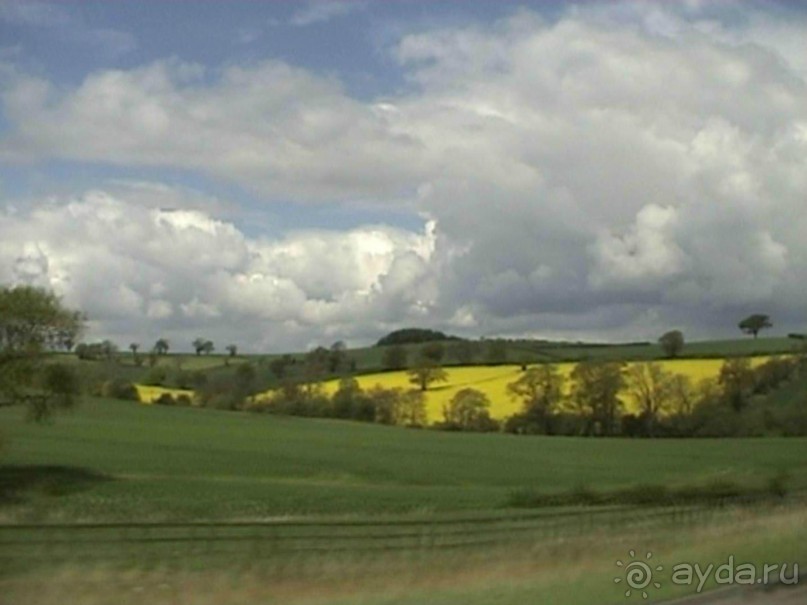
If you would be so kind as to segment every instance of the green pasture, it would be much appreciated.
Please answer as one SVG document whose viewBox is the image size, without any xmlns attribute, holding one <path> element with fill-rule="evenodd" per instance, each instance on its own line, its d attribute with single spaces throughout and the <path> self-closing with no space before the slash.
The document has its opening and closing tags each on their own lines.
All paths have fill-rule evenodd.
<svg viewBox="0 0 807 605">
<path fill-rule="evenodd" d="M 72 412 L 58 416 L 46 426 L 28 423 L 21 408 L 0 408 L 0 425 L 5 445 L 0 470 L 4 488 L 0 517 L 13 520 L 153 520 L 250 519 L 294 515 L 367 515 L 503 509 L 514 490 L 528 488 L 545 494 L 581 489 L 609 490 L 635 485 L 689 486 L 718 480 L 757 485 L 786 472 L 793 486 L 807 486 L 807 439 L 648 440 L 521 437 L 497 434 L 459 434 L 337 421 L 280 417 L 236 412 L 140 405 L 132 402 L 87 398 Z"/>
</svg>

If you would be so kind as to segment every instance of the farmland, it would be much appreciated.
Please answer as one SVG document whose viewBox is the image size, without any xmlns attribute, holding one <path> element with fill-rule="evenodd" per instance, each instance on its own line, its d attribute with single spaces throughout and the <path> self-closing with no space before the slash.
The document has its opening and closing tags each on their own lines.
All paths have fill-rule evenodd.
<svg viewBox="0 0 807 605">
<path fill-rule="evenodd" d="M 579 489 L 613 490 L 634 485 L 693 486 L 728 480 L 742 486 L 762 486 L 773 476 L 787 471 L 792 490 L 807 486 L 806 439 L 656 440 L 593 439 L 444 433 L 348 422 L 157 406 L 88 397 L 73 411 L 42 427 L 25 421 L 20 408 L 0 409 L 7 445 L 0 473 L 4 494 L 0 511 L 5 541 L 0 587 L 13 603 L 103 603 L 112 589 L 121 603 L 228 603 L 233 602 L 361 604 L 404 603 L 520 603 L 548 598 L 558 605 L 623 602 L 624 596 L 612 588 L 613 561 L 638 545 L 668 557 L 720 562 L 727 548 L 746 560 L 804 560 L 804 513 L 800 507 L 704 512 L 581 509 L 526 511 L 507 508 L 512 491 L 526 486 L 548 494 Z M 656 598 L 688 593 L 666 585 Z M 403 551 L 388 550 L 397 544 L 409 546 Z M 445 540 L 462 548 L 441 548 Z"/>
<path fill-rule="evenodd" d="M 47 427 L 26 422 L 19 408 L 0 409 L 0 419 L 7 441 L 4 464 L 35 469 L 55 465 L 98 473 L 99 480 L 76 478 L 82 489 L 65 488 L 66 496 L 36 498 L 43 489 L 34 489 L 17 503 L 1 508 L 7 519 L 141 520 L 224 519 L 257 519 L 283 515 L 325 514 L 356 515 L 443 512 L 503 509 L 513 488 L 531 487 L 549 494 L 577 488 L 612 489 L 639 484 L 691 485 L 721 478 L 754 485 L 786 470 L 796 485 L 807 485 L 807 462 L 803 456 L 807 443 L 804 439 L 670 440 L 611 440 L 576 438 L 519 438 L 503 435 L 454 434 L 329 420 L 289 418 L 220 411 L 153 406 L 103 399 L 87 399 L 74 411 Z M 56 479 L 42 475 L 45 486 Z"/>
<path fill-rule="evenodd" d="M 486 393 L 491 402 L 491 416 L 497 419 L 502 419 L 521 411 L 521 401 L 511 399 L 507 391 L 507 385 L 517 380 L 522 371 L 521 366 L 511 365 L 500 366 L 471 366 L 451 368 L 446 369 L 448 380 L 430 387 L 426 394 L 428 421 L 433 422 L 440 420 L 443 408 L 459 390 L 470 387 Z M 695 384 L 702 380 L 716 378 L 725 359 L 715 358 L 713 359 L 694 359 L 666 360 L 659 362 L 664 369 L 672 373 L 686 376 Z M 408 389 L 413 387 L 405 371 L 362 374 L 357 379 L 363 390 L 378 385 L 387 388 L 397 388 Z M 576 364 L 571 362 L 556 364 L 561 374 L 568 378 Z M 325 383 L 325 389 L 328 394 L 333 394 L 338 387 L 338 381 L 334 380 Z M 628 412 L 638 411 L 635 403 L 628 396 L 623 397 Z M 752 366 L 757 366 L 765 362 L 769 357 L 753 357 Z"/>
<path fill-rule="evenodd" d="M 0 479 L 0 589 L 14 603 L 102 603 L 112 589 L 121 602 L 196 603 L 244 602 L 346 604 L 540 602 L 548 597 L 558 605 L 623 602 L 624 594 L 604 592 L 613 582 L 613 561 L 638 544 L 670 556 L 719 562 L 727 548 L 754 562 L 772 557 L 803 561 L 807 438 L 652 439 L 528 436 L 438 431 L 324 417 L 302 418 L 250 407 L 219 409 L 187 386 L 235 385 L 237 376 L 248 376 L 265 396 L 284 383 L 273 371 L 274 359 L 295 359 L 285 377 L 304 381 L 309 355 L 271 356 L 164 355 L 147 363 L 133 355 L 87 361 L 63 354 L 51 358 L 77 370 L 85 394 L 75 409 L 52 417 L 44 426 L 27 421 L 23 407 L 0 408 L 4 448 Z M 567 380 L 579 359 L 657 361 L 668 373 L 686 375 L 693 384 L 716 377 L 726 358 L 718 353 L 754 352 L 751 367 L 761 367 L 773 353 L 788 353 L 789 341 L 771 339 L 753 343 L 754 351 L 722 342 L 701 346 L 699 356 L 665 361 L 654 346 L 549 346 L 545 343 L 509 342 L 506 356 L 517 363 L 457 365 L 446 359 L 447 381 L 431 385 L 425 394 L 429 423 L 441 420 L 442 406 L 461 389 L 471 387 L 488 395 L 497 420 L 520 411 L 521 403 L 510 398 L 506 387 L 523 374 L 523 363 L 550 362 Z M 362 388 L 412 389 L 407 371 L 383 371 L 382 350 L 346 350 L 353 367 L 318 375 L 327 396 L 336 392 L 340 375 L 354 376 Z M 754 404 L 797 410 L 805 387 L 805 377 L 799 375 Z M 163 396 L 195 395 L 193 405 L 153 405 L 90 395 L 116 385 L 134 387 L 141 402 L 150 403 Z M 666 585 L 654 599 L 689 594 Z M 627 392 L 622 392 L 626 412 L 636 411 Z M 420 350 L 410 346 L 410 364 Z M 38 590 L 46 577 L 49 591 Z"/>
</svg>

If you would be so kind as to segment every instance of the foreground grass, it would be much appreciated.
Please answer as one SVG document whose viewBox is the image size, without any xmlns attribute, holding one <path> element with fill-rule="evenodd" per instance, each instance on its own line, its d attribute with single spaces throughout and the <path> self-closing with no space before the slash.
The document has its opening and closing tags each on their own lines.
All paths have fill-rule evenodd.
<svg viewBox="0 0 807 605">
<path fill-rule="evenodd" d="M 559 493 L 582 487 L 605 491 L 640 484 L 679 486 L 721 480 L 756 486 L 783 472 L 789 473 L 793 488 L 807 485 L 806 439 L 644 440 L 524 437 L 442 433 L 327 420 L 298 419 L 209 410 L 163 407 L 100 399 L 85 399 L 73 413 L 60 416 L 47 427 L 26 422 L 21 408 L 0 408 L 0 422 L 7 444 L 0 468 L 0 521 L 259 519 L 280 516 L 317 514 L 362 516 L 392 513 L 424 514 L 496 509 L 505 506 L 514 490 L 528 488 L 541 493 Z M 53 464 L 63 467 L 54 477 Z"/>
<path fill-rule="evenodd" d="M 728 510 L 704 524 L 689 526 L 660 525 L 594 528 L 585 533 L 561 534 L 535 542 L 524 542 L 485 549 L 465 549 L 457 551 L 421 551 L 398 554 L 323 553 L 318 555 L 264 559 L 240 557 L 237 566 L 225 558 L 201 569 L 175 558 L 156 562 L 132 561 L 124 568 L 77 560 L 57 567 L 35 567 L 23 574 L 0 577 L 0 591 L 6 604 L 55 605 L 116 603 L 195 604 L 385 605 L 472 605 L 537 603 L 555 605 L 606 605 L 626 602 L 623 588 L 613 582 L 620 573 L 615 561 L 628 559 L 628 551 L 653 552 L 653 561 L 666 567 L 653 577 L 663 585 L 650 591 L 647 603 L 696 593 L 694 587 L 675 587 L 670 580 L 672 567 L 680 562 L 723 565 L 732 554 L 739 563 L 807 563 L 807 510 L 798 507 L 764 511 Z"/>
</svg>

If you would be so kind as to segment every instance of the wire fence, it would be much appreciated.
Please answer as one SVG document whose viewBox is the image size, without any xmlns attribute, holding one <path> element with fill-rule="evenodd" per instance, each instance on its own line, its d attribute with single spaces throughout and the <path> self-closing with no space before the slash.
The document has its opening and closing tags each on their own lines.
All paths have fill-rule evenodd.
<svg viewBox="0 0 807 605">
<path fill-rule="evenodd" d="M 233 563 L 318 555 L 355 555 L 391 552 L 433 552 L 454 549 L 472 550 L 519 544 L 538 544 L 604 532 L 678 528 L 699 524 L 709 524 L 732 518 L 726 513 L 805 506 L 807 494 L 797 493 L 784 498 L 729 498 L 703 505 L 651 507 L 617 506 L 548 511 L 538 510 L 508 514 L 447 518 L 405 518 L 394 520 L 278 520 L 258 522 L 15 524 L 0 525 L 0 568 L 9 572 L 26 569 L 36 565 L 84 562 L 124 563 L 137 560 L 142 566 L 152 562 L 199 562 L 211 559 Z"/>
</svg>

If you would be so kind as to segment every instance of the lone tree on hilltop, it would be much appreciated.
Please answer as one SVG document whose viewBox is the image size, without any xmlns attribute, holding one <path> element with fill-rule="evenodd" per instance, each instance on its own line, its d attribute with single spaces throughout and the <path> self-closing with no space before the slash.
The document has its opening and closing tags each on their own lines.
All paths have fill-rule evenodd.
<svg viewBox="0 0 807 605">
<path fill-rule="evenodd" d="M 764 314 L 753 314 L 739 322 L 738 326 L 744 333 L 753 335 L 756 340 L 759 332 L 763 329 L 769 328 L 773 325 L 770 320 L 769 316 Z"/>
<path fill-rule="evenodd" d="M 202 353 L 209 354 L 214 351 L 214 345 L 212 341 L 204 339 L 200 337 L 195 339 L 192 344 L 197 355 L 201 355 Z"/>
<path fill-rule="evenodd" d="M 665 355 L 670 358 L 674 358 L 678 356 L 683 349 L 684 345 L 684 336 L 682 332 L 678 330 L 673 330 L 667 332 L 660 337 L 658 341 Z"/>
</svg>

